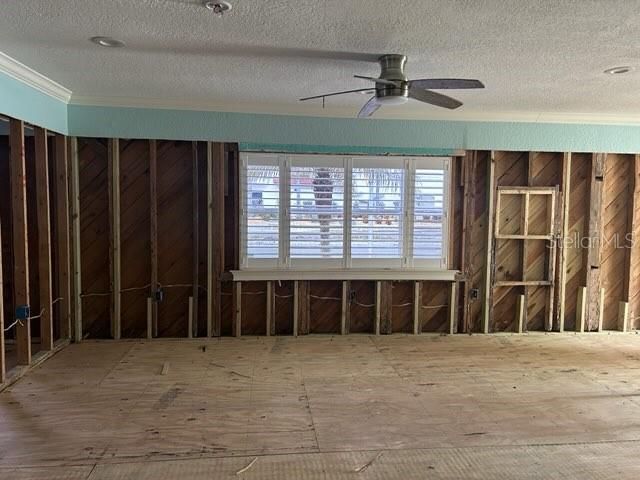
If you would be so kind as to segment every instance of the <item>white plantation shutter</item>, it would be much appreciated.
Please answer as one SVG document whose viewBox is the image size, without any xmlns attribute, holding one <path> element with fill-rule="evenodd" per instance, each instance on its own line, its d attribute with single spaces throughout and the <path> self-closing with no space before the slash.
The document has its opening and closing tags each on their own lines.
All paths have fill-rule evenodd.
<svg viewBox="0 0 640 480">
<path fill-rule="evenodd" d="M 280 169 L 278 157 L 273 155 L 252 154 L 244 156 L 241 182 L 242 190 L 242 249 L 244 253 L 243 264 L 252 267 L 276 267 L 280 254 L 280 229 L 279 225 L 280 213 Z"/>
<path fill-rule="evenodd" d="M 241 157 L 241 268 L 390 268 L 445 269 L 447 265 L 449 172 L 449 159 L 433 157 L 349 157 L 334 155 L 291 155 L 242 152 Z"/>
<path fill-rule="evenodd" d="M 400 159 L 391 160 L 383 159 L 355 159 L 352 171 L 351 208 L 351 251 L 352 265 L 356 266 L 361 265 L 400 266 L 403 253 L 404 207 L 404 191 L 405 175 L 404 162 Z"/>
<path fill-rule="evenodd" d="M 414 266 L 419 267 L 442 268 L 446 263 L 446 229 L 448 225 L 446 211 L 448 199 L 447 191 L 448 173 L 448 160 L 436 158 L 415 160 L 413 172 L 414 180 L 413 184 L 412 235 L 412 260 Z"/>
<path fill-rule="evenodd" d="M 294 156 L 291 160 L 289 191 L 289 242 L 291 266 L 324 266 L 339 267 L 343 265 L 344 204 L 344 160 L 340 157 L 308 156 Z"/>
</svg>

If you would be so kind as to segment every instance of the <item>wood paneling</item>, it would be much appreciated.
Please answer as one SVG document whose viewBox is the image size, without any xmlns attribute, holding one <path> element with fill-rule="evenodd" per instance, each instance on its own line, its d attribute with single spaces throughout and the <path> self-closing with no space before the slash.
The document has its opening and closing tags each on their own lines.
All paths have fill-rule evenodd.
<svg viewBox="0 0 640 480">
<path fill-rule="evenodd" d="M 605 300 L 602 323 L 605 330 L 616 330 L 618 321 L 619 301 L 626 301 L 625 290 L 625 272 L 628 249 L 631 246 L 626 237 L 628 226 L 629 208 L 633 205 L 630 201 L 630 191 L 633 187 L 633 177 L 634 155 L 622 155 L 608 154 L 605 161 L 605 169 L 603 190 L 602 230 L 604 235 L 601 243 L 600 262 L 600 268 L 601 288 L 605 288 Z"/>
<path fill-rule="evenodd" d="M 64 339 L 72 337 L 71 316 L 71 256 L 70 219 L 68 154 L 66 137 L 56 134 L 54 142 L 54 164 L 53 189 L 55 193 L 54 214 L 55 247 L 54 254 L 56 269 L 57 313 L 59 328 L 59 337 Z"/>
<path fill-rule="evenodd" d="M 7 321 L 14 318 L 14 314 L 15 310 L 13 300 L 13 251 L 11 231 L 11 208 L 12 208 L 10 183 L 10 158 L 9 135 L 0 136 L 0 228 L 2 231 L 2 236 L 0 246 L 2 254 L 2 266 L 5 276 L 2 290 L 0 294 L 3 298 L 3 306 L 4 316 Z M 13 338 L 16 331 L 12 329 L 6 333 L 6 338 Z"/>
<path fill-rule="evenodd" d="M 242 335 L 266 335 L 266 317 L 267 289 L 266 282 L 242 282 L 242 316 L 241 331 Z"/>
<path fill-rule="evenodd" d="M 375 308 L 375 282 L 367 281 L 350 281 L 350 287 L 352 298 L 350 309 L 350 333 L 374 333 Z"/>
<path fill-rule="evenodd" d="M 565 330 L 576 330 L 576 310 L 579 288 L 586 285 L 586 242 L 588 231 L 589 192 L 591 165 L 591 155 L 572 153 L 572 162 L 569 198 L 569 212 L 568 235 L 565 241 L 567 252 L 567 268 L 565 294 Z"/>
<path fill-rule="evenodd" d="M 393 282 L 392 287 L 392 333 L 413 333 L 413 328 L 414 282 Z"/>
<path fill-rule="evenodd" d="M 78 143 L 80 214 L 80 227 L 82 318 L 82 335 L 91 338 L 107 338 L 111 337 L 109 319 L 110 306 L 109 251 L 109 231 L 107 165 L 107 149 L 105 140 L 94 140 L 79 138 Z"/>
<path fill-rule="evenodd" d="M 164 298 L 158 307 L 158 337 L 186 337 L 188 325 L 188 309 L 192 278 L 192 235 L 193 231 L 191 186 L 192 180 L 192 155 L 191 142 L 157 141 L 158 233 L 158 280 L 164 291 Z"/>
<path fill-rule="evenodd" d="M 423 281 L 421 288 L 421 305 L 420 316 L 421 332 L 439 332 L 443 333 L 449 331 L 449 325 L 447 313 L 448 309 L 448 283 L 431 281 Z"/>
<path fill-rule="evenodd" d="M 293 292 L 294 294 L 293 282 L 289 281 L 285 281 L 279 282 L 274 282 L 275 310 L 274 318 L 276 335 L 293 335 Z"/>
<path fill-rule="evenodd" d="M 314 281 L 310 283 L 309 301 L 310 305 L 310 320 L 309 333 L 331 333 L 338 334 L 341 330 L 341 312 L 342 282 L 334 281 Z"/>
<path fill-rule="evenodd" d="M 149 142 L 145 140 L 120 140 L 120 188 L 121 208 L 120 212 L 122 279 L 122 290 L 121 333 L 123 338 L 141 338 L 146 337 L 147 298 L 150 294 L 151 274 L 150 249 L 150 196 L 149 173 Z"/>
</svg>

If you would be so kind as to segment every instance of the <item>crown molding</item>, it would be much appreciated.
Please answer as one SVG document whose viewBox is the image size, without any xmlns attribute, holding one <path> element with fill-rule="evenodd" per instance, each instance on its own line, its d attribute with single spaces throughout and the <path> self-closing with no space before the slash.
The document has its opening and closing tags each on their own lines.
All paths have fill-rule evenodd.
<svg viewBox="0 0 640 480">
<path fill-rule="evenodd" d="M 68 103 L 72 95 L 71 91 L 63 86 L 0 51 L 0 72 L 5 74 L 55 99 Z"/>
<path fill-rule="evenodd" d="M 317 117 L 356 118 L 358 107 L 332 107 L 324 108 L 314 104 L 232 103 L 204 100 L 186 100 L 158 98 L 85 96 L 73 94 L 68 104 L 83 106 L 198 111 L 256 114 L 312 116 Z M 415 109 L 387 108 L 378 111 L 373 119 L 452 121 L 493 122 L 542 123 L 624 125 L 640 125 L 640 115 L 585 113 L 536 112 L 507 111 L 503 112 L 479 111 L 436 111 L 432 110 L 420 111 Z"/>
</svg>

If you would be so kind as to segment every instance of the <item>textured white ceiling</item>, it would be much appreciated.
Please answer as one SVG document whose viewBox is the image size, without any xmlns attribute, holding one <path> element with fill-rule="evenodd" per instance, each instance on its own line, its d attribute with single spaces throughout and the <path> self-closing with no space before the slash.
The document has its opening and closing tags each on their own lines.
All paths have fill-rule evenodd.
<svg viewBox="0 0 640 480">
<path fill-rule="evenodd" d="M 353 73 L 378 76 L 378 66 L 370 61 L 382 53 L 403 53 L 410 57 L 407 68 L 410 78 L 435 77 L 479 78 L 488 87 L 484 91 L 449 92 L 465 102 L 464 108 L 446 115 L 488 117 L 502 113 L 640 115 L 640 1 L 634 0 L 399 0 L 395 3 L 385 0 L 232 0 L 233 11 L 218 19 L 196 1 L 178 0 L 9 0 L 0 7 L 0 50 L 71 90 L 78 102 L 93 96 L 95 102 L 162 102 L 178 106 L 256 111 L 354 114 L 366 99 L 360 93 L 329 99 L 323 112 L 320 101 L 307 106 L 296 101 L 302 96 L 367 86 L 366 82 L 352 78 Z M 407 108 L 386 111 L 386 116 L 434 117 L 441 109 L 411 101 Z M 87 40 L 94 35 L 109 35 L 127 43 L 123 49 L 102 49 Z M 607 77 L 602 70 L 619 64 L 639 67 L 634 73 Z"/>
</svg>

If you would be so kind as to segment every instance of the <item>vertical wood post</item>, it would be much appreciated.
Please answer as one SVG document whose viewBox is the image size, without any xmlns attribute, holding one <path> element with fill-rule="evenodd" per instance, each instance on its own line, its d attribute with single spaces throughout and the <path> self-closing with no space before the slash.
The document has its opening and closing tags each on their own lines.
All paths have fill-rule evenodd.
<svg viewBox="0 0 640 480">
<path fill-rule="evenodd" d="M 65 137 L 61 135 L 56 135 L 55 140 L 55 210 L 56 232 L 57 277 L 58 293 L 58 316 L 60 324 L 60 338 L 67 339 L 72 337 L 71 316 L 71 268 L 70 239 L 69 200 L 69 180 L 67 142 Z"/>
<path fill-rule="evenodd" d="M 554 194 L 551 197 L 550 205 L 548 209 L 551 223 L 551 240 L 549 240 L 549 248 L 547 254 L 547 277 L 551 283 L 548 289 L 548 299 L 546 303 L 546 318 L 545 327 L 546 331 L 552 331 L 554 323 L 556 274 L 556 257 L 558 232 L 561 228 L 559 222 L 561 217 L 555 213 L 559 211 L 559 203 L 561 198 L 558 187 L 556 185 Z"/>
<path fill-rule="evenodd" d="M 413 313 L 413 335 L 421 334 L 420 313 L 422 306 L 422 283 L 419 281 L 414 281 L 414 293 L 413 300 L 414 298 Z"/>
<path fill-rule="evenodd" d="M 375 335 L 380 335 L 381 331 L 380 324 L 381 326 L 381 281 L 376 281 L 375 286 L 375 309 L 374 332 Z"/>
<path fill-rule="evenodd" d="M 242 286 L 240 281 L 238 281 L 233 283 L 233 289 L 232 300 L 233 304 L 232 315 L 232 336 L 237 337 L 241 337 L 242 313 Z"/>
<path fill-rule="evenodd" d="M 298 336 L 299 312 L 299 281 L 294 281 L 293 305 L 293 336 L 296 337 Z"/>
<path fill-rule="evenodd" d="M 193 336 L 194 311 L 194 298 L 193 296 L 189 296 L 188 301 L 188 319 L 187 338 L 191 339 Z"/>
<path fill-rule="evenodd" d="M 456 282 L 451 282 L 449 286 L 448 310 L 449 328 L 449 334 L 454 335 L 457 331 L 458 304 L 458 299 L 457 286 Z"/>
<path fill-rule="evenodd" d="M 345 335 L 349 333 L 350 307 L 350 281 L 342 281 L 341 309 L 341 335 Z"/>
<path fill-rule="evenodd" d="M 273 281 L 267 281 L 266 286 L 267 290 L 266 291 L 266 325 L 265 332 L 266 336 L 270 336 L 275 334 L 274 328 L 275 326 L 275 291 Z"/>
<path fill-rule="evenodd" d="M 209 257 L 210 267 L 212 272 L 210 280 L 211 284 L 210 307 L 210 312 L 208 316 L 208 332 L 210 336 L 220 336 L 221 318 L 221 285 L 224 268 L 224 253 L 225 249 L 224 238 L 224 197 L 225 175 L 225 157 L 224 144 L 208 142 L 208 161 L 209 201 L 209 242 L 208 249 L 211 253 Z"/>
<path fill-rule="evenodd" d="M 628 313 L 627 317 L 631 319 L 636 319 L 640 313 L 638 310 L 638 302 L 640 298 L 640 154 L 634 155 L 632 170 L 632 178 L 629 186 L 627 231 L 629 235 L 630 242 L 628 242 L 625 263 L 624 291 L 623 298 L 628 304 Z M 626 324 L 626 331 L 635 327 L 633 325 Z"/>
<path fill-rule="evenodd" d="M 585 327 L 587 331 L 593 330 L 598 324 L 598 316 L 600 309 L 600 297 L 599 293 L 600 285 L 600 257 L 602 233 L 603 229 L 602 220 L 602 208 L 604 176 L 605 168 L 606 154 L 594 154 L 592 158 L 589 220 L 588 227 L 589 237 L 589 242 L 587 256 L 587 306 L 586 323 Z"/>
<path fill-rule="evenodd" d="M 624 332 L 628 331 L 629 307 L 629 303 L 624 301 L 619 302 L 618 323 L 618 330 Z"/>
<path fill-rule="evenodd" d="M 484 304 L 483 309 L 483 333 L 489 333 L 491 323 L 493 314 L 493 271 L 495 258 L 494 257 L 494 228 L 496 187 L 495 176 L 495 158 L 493 150 L 490 154 L 487 178 L 487 239 L 485 269 Z"/>
<path fill-rule="evenodd" d="M 517 333 L 523 333 L 525 329 L 525 314 L 526 302 L 525 295 L 518 295 L 517 306 L 516 312 L 517 316 L 516 322 L 517 328 Z"/>
<path fill-rule="evenodd" d="M 297 281 L 298 285 L 297 305 L 298 309 L 297 322 L 298 335 L 305 335 L 309 334 L 310 328 L 310 282 L 306 280 Z"/>
<path fill-rule="evenodd" d="M 567 274 L 568 253 L 567 248 L 567 237 L 569 233 L 570 196 L 571 188 L 571 152 L 563 154 L 562 177 L 562 223 L 559 246 L 560 250 L 560 265 L 558 279 L 558 324 L 559 332 L 564 332 L 565 316 L 566 309 L 565 305 Z"/>
<path fill-rule="evenodd" d="M 6 379 L 6 369 L 5 346 L 4 317 L 4 313 L 3 286 L 4 288 L 3 280 L 2 257 L 2 250 L 0 247 L 0 384 L 4 383 Z M 0 245 L 2 245 L 1 230 L 0 232 Z"/>
<path fill-rule="evenodd" d="M 585 331 L 586 316 L 587 298 L 587 287 L 579 287 L 578 291 L 576 311 L 576 331 L 582 333 Z"/>
<path fill-rule="evenodd" d="M 13 279 L 14 283 L 14 304 L 16 308 L 29 305 L 29 270 L 28 247 L 26 173 L 24 139 L 24 124 L 21 120 L 10 119 L 10 173 L 12 224 L 12 232 L 14 267 Z M 17 361 L 19 365 L 29 365 L 31 361 L 31 341 L 30 320 L 23 320 L 16 325 L 16 341 Z"/>
<path fill-rule="evenodd" d="M 379 291 L 379 334 L 392 334 L 392 290 L 393 286 L 391 281 L 381 281 Z"/>
<path fill-rule="evenodd" d="M 147 307 L 146 311 L 147 315 L 147 319 L 146 338 L 151 340 L 153 337 L 153 322 L 154 300 L 148 296 L 147 301 Z"/>
<path fill-rule="evenodd" d="M 111 302 L 111 329 L 113 338 L 117 340 L 121 337 L 121 272 L 120 229 L 120 167 L 119 138 L 108 140 L 108 168 L 110 227 L 110 270 L 112 299 Z"/>
<path fill-rule="evenodd" d="M 472 242 L 474 238 L 473 233 L 475 214 L 476 175 L 477 151 L 467 153 L 463 160 L 463 172 L 464 194 L 463 210 L 462 241 L 462 270 L 464 277 L 463 304 L 463 312 L 462 327 L 464 332 L 471 332 L 471 322 L 470 313 L 471 303 L 470 292 L 472 285 L 475 269 L 473 263 L 473 247 Z"/>
<path fill-rule="evenodd" d="M 197 141 L 192 142 L 192 203 L 193 221 L 192 244 L 192 309 L 189 318 L 189 326 L 188 339 L 197 336 L 198 316 L 198 301 L 200 292 L 199 287 L 199 187 L 198 166 L 199 162 L 197 146 Z"/>
<path fill-rule="evenodd" d="M 77 137 L 72 137 L 70 141 L 71 159 L 71 208 L 73 264 L 73 306 L 74 338 L 75 342 L 81 342 L 83 338 L 82 319 L 81 286 L 81 250 L 80 241 L 81 237 L 80 232 L 80 197 L 79 174 L 79 162 L 77 141 Z"/>
<path fill-rule="evenodd" d="M 48 145 L 47 130 L 35 126 L 35 165 L 38 233 L 38 268 L 40 307 L 42 312 L 40 323 L 41 351 L 49 351 L 53 349 L 53 309 L 52 286 L 51 239 L 50 200 L 49 190 Z"/>
<path fill-rule="evenodd" d="M 150 338 L 157 336 L 158 316 L 158 305 L 154 297 L 159 286 L 158 279 L 158 216 L 157 173 L 157 144 L 156 140 L 149 140 L 149 170 L 150 216 L 150 296 L 154 299 L 149 305 L 150 322 L 148 325 L 147 337 Z"/>
<path fill-rule="evenodd" d="M 598 307 L 598 314 L 597 318 L 598 326 L 598 332 L 602 332 L 603 330 L 604 309 L 605 295 L 605 290 L 604 288 L 600 288 L 599 292 Z"/>
</svg>

